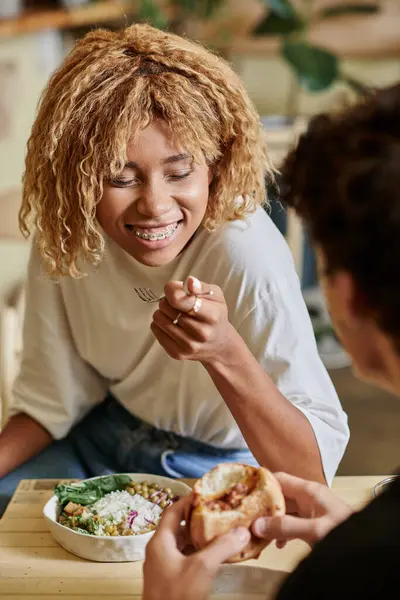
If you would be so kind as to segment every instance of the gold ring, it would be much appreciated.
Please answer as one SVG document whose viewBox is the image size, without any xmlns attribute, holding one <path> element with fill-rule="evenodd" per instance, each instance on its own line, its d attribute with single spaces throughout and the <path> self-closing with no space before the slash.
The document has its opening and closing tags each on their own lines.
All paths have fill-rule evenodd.
<svg viewBox="0 0 400 600">
<path fill-rule="evenodd" d="M 195 301 L 192 309 L 187 313 L 192 316 L 199 312 L 201 308 L 202 302 L 201 298 L 200 298 L 197 296 L 195 296 Z"/>
<path fill-rule="evenodd" d="M 176 317 L 172 322 L 173 324 L 178 326 L 179 324 L 179 319 L 182 313 L 180 312 L 179 312 Z"/>
</svg>

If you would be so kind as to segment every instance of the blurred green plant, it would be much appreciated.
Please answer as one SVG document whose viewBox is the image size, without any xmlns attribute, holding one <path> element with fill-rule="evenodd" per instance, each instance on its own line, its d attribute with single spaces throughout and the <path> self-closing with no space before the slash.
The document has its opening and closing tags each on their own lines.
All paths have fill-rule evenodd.
<svg viewBox="0 0 400 600">
<path fill-rule="evenodd" d="M 292 70 L 299 85 L 308 92 L 321 92 L 327 90 L 338 81 L 344 82 L 358 94 L 365 93 L 368 89 L 363 83 L 345 74 L 340 59 L 333 53 L 321 47 L 317 47 L 308 41 L 309 28 L 314 19 L 330 19 L 344 15 L 377 13 L 379 9 L 378 0 L 365 0 L 364 4 L 355 3 L 343 4 L 322 10 L 316 16 L 313 10 L 313 0 L 303 0 L 303 10 L 297 10 L 293 5 L 291 0 L 262 0 L 268 8 L 266 15 L 253 32 L 253 36 L 271 36 L 280 38 L 280 54 Z M 165 9 L 155 0 L 140 0 L 137 20 L 151 22 L 155 27 L 171 29 L 181 33 L 185 28 L 184 24 L 192 20 L 199 21 L 211 19 L 216 12 L 224 8 L 227 0 L 171 0 L 167 4 L 174 16 L 172 20 L 167 18 Z"/>
<path fill-rule="evenodd" d="M 270 10 L 266 17 L 256 28 L 254 35 L 281 36 L 281 44 L 280 49 L 281 55 L 291 68 L 300 86 L 308 92 L 321 92 L 327 90 L 338 81 L 344 82 L 358 94 L 364 93 L 369 89 L 363 83 L 343 73 L 341 60 L 333 53 L 323 48 L 316 46 L 308 42 L 308 32 L 311 24 L 316 16 L 319 20 L 329 19 L 343 15 L 360 14 L 370 14 L 379 12 L 379 6 L 377 1 L 366 0 L 364 4 L 349 3 L 331 7 L 321 11 L 317 15 L 313 13 L 313 0 L 303 0 L 303 11 L 297 11 L 290 0 L 264 0 Z"/>
</svg>

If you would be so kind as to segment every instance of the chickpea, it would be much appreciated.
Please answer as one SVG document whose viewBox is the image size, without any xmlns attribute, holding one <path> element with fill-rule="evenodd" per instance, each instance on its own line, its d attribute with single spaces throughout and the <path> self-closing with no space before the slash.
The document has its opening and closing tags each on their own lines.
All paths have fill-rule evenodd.
<svg viewBox="0 0 400 600">
<path fill-rule="evenodd" d="M 131 496 L 135 495 L 135 489 L 132 487 L 128 487 L 126 491 L 128 491 L 128 492 Z"/>
<path fill-rule="evenodd" d="M 144 491 L 142 494 L 142 495 L 145 499 L 149 499 L 150 495 L 148 491 Z"/>
<path fill-rule="evenodd" d="M 168 502 L 166 500 L 162 500 L 159 504 L 159 505 L 161 509 L 165 509 L 168 505 Z"/>
<path fill-rule="evenodd" d="M 166 494 L 170 495 L 172 494 L 172 490 L 169 488 L 165 488 L 164 491 Z"/>
<path fill-rule="evenodd" d="M 112 525 L 107 525 L 105 528 L 106 533 L 112 534 L 111 533 L 113 532 L 114 528 Z"/>
<path fill-rule="evenodd" d="M 111 534 L 111 536 L 116 537 L 114 536 L 118 536 L 120 535 L 118 531 L 116 530 L 114 530 Z"/>
</svg>

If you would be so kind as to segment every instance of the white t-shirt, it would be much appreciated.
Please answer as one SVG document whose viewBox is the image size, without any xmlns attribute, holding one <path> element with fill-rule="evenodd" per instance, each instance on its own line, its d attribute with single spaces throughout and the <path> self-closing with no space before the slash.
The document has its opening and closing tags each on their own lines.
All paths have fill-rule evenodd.
<svg viewBox="0 0 400 600">
<path fill-rule="evenodd" d="M 225 295 L 231 322 L 243 338 L 253 354 L 277 385 L 282 394 L 309 418 L 318 442 L 327 479 L 331 480 L 343 455 L 349 436 L 347 420 L 328 375 L 318 355 L 311 324 L 303 299 L 291 254 L 284 239 L 263 209 L 259 209 L 246 220 L 227 224 L 213 234 L 200 229 L 187 248 L 170 264 L 155 268 L 140 264 L 112 241 L 107 239 L 105 257 L 97 269 L 90 269 L 88 276 L 78 280 L 65 277 L 58 284 L 47 280 L 43 273 L 38 249 L 33 248 L 28 273 L 23 356 L 21 370 L 14 387 L 12 413 L 25 412 L 37 420 L 57 439 L 64 437 L 73 425 L 104 399 L 108 390 L 134 415 L 161 429 L 178 433 L 222 448 L 246 448 L 246 443 L 230 412 L 203 366 L 196 361 L 176 361 L 170 358 L 151 333 L 150 323 L 157 304 L 142 303 L 134 291 L 134 287 L 146 287 L 161 297 L 165 283 L 171 280 L 183 280 L 189 275 L 220 286 Z"/>
</svg>

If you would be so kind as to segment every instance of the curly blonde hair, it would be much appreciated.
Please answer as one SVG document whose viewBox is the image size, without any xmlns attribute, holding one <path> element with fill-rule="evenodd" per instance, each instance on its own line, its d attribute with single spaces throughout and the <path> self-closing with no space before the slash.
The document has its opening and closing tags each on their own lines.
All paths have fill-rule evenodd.
<svg viewBox="0 0 400 600">
<path fill-rule="evenodd" d="M 127 146 L 134 134 L 147 126 L 156 118 L 162 118 L 169 124 L 174 137 L 196 159 L 202 153 L 215 172 L 203 226 L 212 231 L 226 221 L 243 218 L 265 200 L 265 178 L 272 178 L 273 170 L 268 158 L 264 136 L 257 113 L 239 78 L 225 61 L 198 44 L 178 36 L 158 30 L 148 25 L 137 24 L 120 31 L 96 30 L 83 37 L 51 78 L 43 94 L 28 143 L 22 205 L 19 217 L 21 231 L 27 238 L 34 227 L 46 271 L 53 277 L 68 275 L 76 278 L 83 274 L 79 265 L 84 261 L 97 265 L 104 254 L 104 240 L 96 218 L 96 207 L 102 195 L 104 179 L 117 178 L 126 162 Z"/>
</svg>

